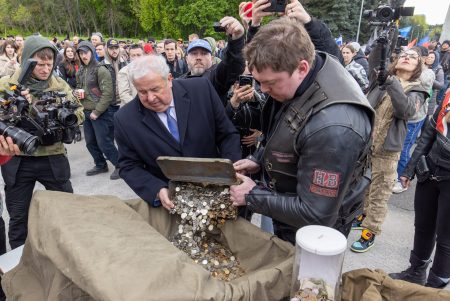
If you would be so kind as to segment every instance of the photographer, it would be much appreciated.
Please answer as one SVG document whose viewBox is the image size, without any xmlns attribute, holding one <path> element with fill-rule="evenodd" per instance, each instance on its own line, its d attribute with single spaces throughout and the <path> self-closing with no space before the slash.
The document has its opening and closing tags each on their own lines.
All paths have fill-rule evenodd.
<svg viewBox="0 0 450 301">
<path fill-rule="evenodd" d="M 24 244 L 27 234 L 28 211 L 30 204 L 35 183 L 39 182 L 49 190 L 69 192 L 73 192 L 70 180 L 70 167 L 65 148 L 61 141 L 46 141 L 48 145 L 41 145 L 30 155 L 21 154 L 14 157 L 1 168 L 5 186 L 5 201 L 10 218 L 9 227 L 9 241 L 12 249 Z M 42 37 L 33 36 L 26 39 L 21 58 L 21 67 L 22 69 L 29 58 L 35 59 L 37 63 L 30 76 L 23 85 L 29 89 L 21 93 L 32 104 L 39 100 L 40 95 L 45 91 L 67 93 L 67 100 L 79 105 L 76 115 L 80 124 L 83 120 L 83 113 L 81 105 L 72 95 L 70 86 L 61 78 L 53 75 L 53 72 L 57 50 L 49 41 Z M 18 79 L 21 73 L 20 69 L 10 77 L 0 79 L 0 89 L 4 91 L 9 89 L 13 85 L 18 85 Z M 36 128 L 31 122 L 22 119 L 16 126 L 31 134 L 35 134 Z"/>
<path fill-rule="evenodd" d="M 224 52 L 223 60 L 217 64 L 213 64 L 213 60 L 212 49 L 209 43 L 205 40 L 198 39 L 191 42 L 188 46 L 186 60 L 190 71 L 179 78 L 201 77 L 205 77 L 209 79 L 225 106 L 227 99 L 227 93 L 245 69 L 245 62 L 242 55 L 242 51 L 244 46 L 244 29 L 242 25 L 236 18 L 226 16 L 219 21 L 220 25 L 225 31 L 228 37 L 228 45 Z"/>
<path fill-rule="evenodd" d="M 422 72 L 422 57 L 419 49 L 413 48 L 400 53 L 400 54 L 389 67 L 387 79 L 381 83 L 372 83 L 367 96 L 370 103 L 375 110 L 377 116 L 374 127 L 373 142 L 371 153 L 372 173 L 372 181 L 364 203 L 364 213 L 354 225 L 353 229 L 363 229 L 360 239 L 352 244 L 351 250 L 360 253 L 368 251 L 374 244 L 375 236 L 381 234 L 381 226 L 385 219 L 388 207 L 387 202 L 391 195 L 397 174 L 396 169 L 407 131 L 407 121 L 416 114 L 428 95 L 421 85 L 420 76 Z M 375 57 L 382 50 L 382 46 L 378 43 L 372 53 Z"/>
<path fill-rule="evenodd" d="M 261 124 L 260 120 L 261 116 L 261 112 L 265 102 L 265 97 L 263 93 L 259 91 L 254 85 L 252 75 L 243 78 L 250 80 L 250 83 L 241 80 L 233 85 L 226 108 L 226 113 L 239 132 L 241 137 L 241 143 L 242 157 L 244 158 L 253 153 L 256 149 L 257 141 L 261 134 Z"/>
<path fill-rule="evenodd" d="M 310 16 L 298 0 L 289 0 L 290 3 L 286 5 L 284 13 L 281 14 L 303 25 L 310 37 L 317 51 L 323 51 L 338 58 L 341 63 L 343 63 L 343 58 L 339 49 L 334 40 L 328 27 L 321 21 Z M 253 37 L 258 31 L 262 23 L 263 18 L 267 16 L 272 16 L 276 13 L 264 11 L 270 7 L 270 0 L 258 0 L 252 4 L 251 10 L 244 12 L 244 8 L 247 4 L 253 2 L 244 2 L 239 6 L 241 18 L 249 25 L 247 35 L 247 44 L 251 41 Z M 251 18 L 247 16 L 250 11 L 252 12 Z"/>
</svg>

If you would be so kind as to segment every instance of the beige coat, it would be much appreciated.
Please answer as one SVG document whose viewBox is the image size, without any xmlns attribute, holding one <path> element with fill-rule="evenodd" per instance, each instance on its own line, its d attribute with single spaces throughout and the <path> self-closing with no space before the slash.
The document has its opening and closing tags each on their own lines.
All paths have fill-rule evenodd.
<svg viewBox="0 0 450 301">
<path fill-rule="evenodd" d="M 18 69 L 20 65 L 17 61 L 17 55 L 14 55 L 13 61 L 14 59 L 15 63 L 16 64 L 12 64 L 10 63 L 11 59 L 10 59 L 5 55 L 7 54 L 4 54 L 0 56 L 0 77 L 9 76 L 10 76 Z"/>
<path fill-rule="evenodd" d="M 128 71 L 128 66 L 125 66 L 119 71 L 118 76 L 117 83 L 120 102 L 121 107 L 122 106 L 134 99 L 135 96 L 137 95 L 137 91 L 132 82 L 131 76 L 130 75 Z"/>
</svg>

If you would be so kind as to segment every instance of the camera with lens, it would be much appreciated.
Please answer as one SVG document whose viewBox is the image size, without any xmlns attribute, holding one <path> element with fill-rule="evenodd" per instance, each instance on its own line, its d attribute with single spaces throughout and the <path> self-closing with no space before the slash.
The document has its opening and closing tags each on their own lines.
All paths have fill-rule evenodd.
<svg viewBox="0 0 450 301">
<path fill-rule="evenodd" d="M 225 27 L 221 26 L 220 22 L 214 22 L 213 24 L 213 28 L 215 32 L 226 32 L 226 31 Z"/>
<path fill-rule="evenodd" d="M 0 99 L 0 134 L 6 137 L 11 137 L 14 143 L 18 145 L 19 149 L 24 153 L 29 155 L 33 153 L 39 145 L 51 145 L 57 142 L 72 143 L 75 138 L 76 134 L 79 130 L 78 121 L 75 111 L 79 105 L 66 99 L 66 93 L 50 91 L 35 95 L 38 99 L 30 103 L 20 93 L 26 89 L 23 85 L 31 74 L 37 62 L 31 59 L 25 63 L 18 81 L 19 85 L 10 86 L 10 90 L 4 91 Z"/>
<path fill-rule="evenodd" d="M 369 20 L 370 20 L 372 25 L 381 25 L 390 23 L 399 19 L 403 16 L 414 16 L 414 7 L 401 7 L 393 8 L 387 5 L 380 5 L 377 9 L 373 10 L 365 10 L 362 15 Z"/>
</svg>

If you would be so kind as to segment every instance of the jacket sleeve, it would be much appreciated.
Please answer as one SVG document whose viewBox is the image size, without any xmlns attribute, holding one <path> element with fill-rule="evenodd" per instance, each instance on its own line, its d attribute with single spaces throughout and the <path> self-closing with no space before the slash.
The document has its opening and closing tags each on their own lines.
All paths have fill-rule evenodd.
<svg viewBox="0 0 450 301">
<path fill-rule="evenodd" d="M 124 180 L 137 195 L 145 201 L 151 204 L 155 201 L 157 194 L 161 188 L 168 187 L 169 184 L 155 176 L 146 168 L 146 164 L 140 157 L 131 145 L 131 143 L 128 138 L 129 133 L 125 131 L 121 121 L 116 115 L 114 122 L 114 133 L 116 142 L 117 142 L 119 155 L 118 160 L 119 171 L 120 175 Z"/>
<path fill-rule="evenodd" d="M 65 67 L 63 63 L 60 63 L 58 66 L 58 73 L 59 73 L 61 78 L 65 81 L 67 81 L 67 76 Z"/>
<path fill-rule="evenodd" d="M 98 117 L 107 110 L 113 100 L 113 86 L 111 74 L 107 68 L 101 65 L 98 69 L 98 81 L 99 87 L 102 93 L 102 95 L 100 99 L 96 105 L 94 112 Z"/>
<path fill-rule="evenodd" d="M 298 163 L 296 194 L 289 194 L 279 193 L 256 186 L 246 197 L 247 205 L 251 211 L 269 216 L 277 220 L 295 227 L 300 227 L 311 224 L 317 224 L 329 226 L 333 226 L 338 218 L 344 193 L 350 182 L 352 174 L 361 151 L 364 147 L 365 143 L 361 137 L 348 127 L 334 125 L 326 127 L 311 135 L 298 150 L 300 155 Z M 348 148 L 348 144 L 354 147 Z M 345 152 L 339 151 L 345 149 Z"/>
<path fill-rule="evenodd" d="M 343 63 L 343 58 L 341 53 L 329 29 L 326 24 L 319 20 L 313 18 L 310 22 L 305 24 L 304 26 L 310 36 L 313 43 L 316 49 L 316 50 L 325 52 L 334 56 L 338 58 L 341 63 Z"/>
<path fill-rule="evenodd" d="M 444 73 L 442 68 L 439 68 L 437 71 L 435 79 L 433 85 L 433 89 L 435 90 L 439 90 L 443 88 L 444 84 Z"/>
<path fill-rule="evenodd" d="M 215 68 L 211 74 L 211 81 L 214 87 L 219 95 L 225 95 L 238 78 L 244 71 L 245 67 L 245 61 L 242 54 L 242 51 L 244 47 L 244 35 L 240 38 L 235 40 L 228 40 L 228 45 L 224 52 L 224 57 L 222 61 L 218 64 L 216 70 Z"/>
<path fill-rule="evenodd" d="M 419 107 L 425 102 L 425 94 L 420 92 L 411 91 L 406 94 L 398 78 L 394 76 L 390 76 L 386 81 L 385 86 L 387 92 L 390 96 L 394 111 L 394 116 L 399 119 L 407 120 L 414 116 Z"/>
<path fill-rule="evenodd" d="M 135 96 L 136 95 L 132 95 L 132 91 L 130 85 L 131 83 L 129 82 L 128 75 L 128 71 L 127 73 L 128 68 L 123 68 L 119 71 L 118 76 L 118 80 L 117 80 L 119 95 L 120 100 L 124 103 L 127 103 L 131 101 Z"/>
</svg>

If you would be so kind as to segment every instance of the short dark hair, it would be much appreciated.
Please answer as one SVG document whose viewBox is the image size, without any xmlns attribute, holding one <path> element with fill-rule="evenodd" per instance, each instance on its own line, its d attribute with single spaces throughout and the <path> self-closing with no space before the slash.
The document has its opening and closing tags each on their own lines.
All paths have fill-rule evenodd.
<svg viewBox="0 0 450 301">
<path fill-rule="evenodd" d="M 105 43 L 103 42 L 98 43 L 95 47 L 95 49 L 99 46 L 105 46 Z"/>
<path fill-rule="evenodd" d="M 44 60 L 48 59 L 52 59 L 53 60 L 55 55 L 54 51 L 51 48 L 47 47 L 45 48 L 43 48 L 34 53 L 33 52 L 33 57 L 36 56 L 40 59 Z"/>
<path fill-rule="evenodd" d="M 165 46 L 169 44 L 174 43 L 175 45 L 175 49 L 177 49 L 177 42 L 175 40 L 171 39 L 166 39 L 164 42 L 164 46 Z"/>
<path fill-rule="evenodd" d="M 133 44 L 129 46 L 129 50 L 136 49 L 140 49 L 144 51 L 143 47 L 141 45 L 137 44 Z"/>
</svg>

